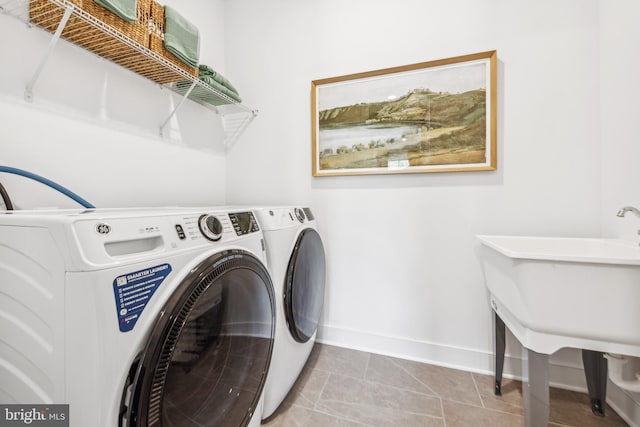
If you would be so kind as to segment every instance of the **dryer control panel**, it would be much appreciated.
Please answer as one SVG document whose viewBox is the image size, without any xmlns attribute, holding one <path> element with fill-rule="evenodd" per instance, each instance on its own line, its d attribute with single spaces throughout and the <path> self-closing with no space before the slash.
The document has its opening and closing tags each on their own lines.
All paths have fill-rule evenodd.
<svg viewBox="0 0 640 427">
<path fill-rule="evenodd" d="M 310 208 L 306 207 L 267 207 L 254 210 L 263 232 L 268 231 L 278 230 L 291 227 L 302 226 L 316 220 L 315 217 Z"/>
<path fill-rule="evenodd" d="M 259 231 L 260 229 L 256 220 L 252 212 L 240 212 L 238 213 L 230 213 L 229 217 L 234 228 L 238 236 Z"/>
</svg>

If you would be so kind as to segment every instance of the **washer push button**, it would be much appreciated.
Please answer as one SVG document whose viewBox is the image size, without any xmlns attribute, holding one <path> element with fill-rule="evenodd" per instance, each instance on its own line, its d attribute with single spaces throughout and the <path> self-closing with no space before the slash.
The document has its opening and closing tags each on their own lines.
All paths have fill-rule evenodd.
<svg viewBox="0 0 640 427">
<path fill-rule="evenodd" d="M 180 224 L 176 224 L 175 227 L 177 233 L 180 240 L 182 240 L 186 239 L 186 235 L 183 228 Z"/>
</svg>

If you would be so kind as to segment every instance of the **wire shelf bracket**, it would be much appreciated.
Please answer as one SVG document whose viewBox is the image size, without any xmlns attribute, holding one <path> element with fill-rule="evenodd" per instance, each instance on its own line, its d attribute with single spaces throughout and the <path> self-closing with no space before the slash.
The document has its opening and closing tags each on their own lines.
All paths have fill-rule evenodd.
<svg viewBox="0 0 640 427">
<path fill-rule="evenodd" d="M 163 136 L 164 130 L 166 126 L 172 118 L 177 112 L 179 108 L 183 105 L 184 102 L 189 96 L 195 87 L 196 86 L 196 82 L 194 81 L 190 86 L 189 88 L 180 101 L 175 107 L 168 117 L 166 119 L 161 125 L 159 131 L 160 136 Z"/>
<path fill-rule="evenodd" d="M 73 12 L 74 8 L 72 4 L 66 5 L 65 11 L 60 22 L 49 43 L 46 50 L 35 71 L 32 77 L 25 87 L 24 97 L 27 102 L 33 102 L 33 89 L 37 81 L 49 58 L 61 36 L 62 32 Z"/>
</svg>

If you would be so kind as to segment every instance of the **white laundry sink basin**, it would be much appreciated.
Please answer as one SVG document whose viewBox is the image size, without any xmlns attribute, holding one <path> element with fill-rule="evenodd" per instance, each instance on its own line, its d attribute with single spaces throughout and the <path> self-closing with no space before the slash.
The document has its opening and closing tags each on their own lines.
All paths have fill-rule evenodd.
<svg viewBox="0 0 640 427">
<path fill-rule="evenodd" d="M 550 354 L 563 347 L 569 347 L 636 356 L 640 356 L 640 247 L 633 243 L 612 239 L 504 236 L 484 236 L 477 236 L 482 243 L 481 254 L 486 284 L 492 307 L 522 344 L 526 347 L 540 353 Z"/>
</svg>

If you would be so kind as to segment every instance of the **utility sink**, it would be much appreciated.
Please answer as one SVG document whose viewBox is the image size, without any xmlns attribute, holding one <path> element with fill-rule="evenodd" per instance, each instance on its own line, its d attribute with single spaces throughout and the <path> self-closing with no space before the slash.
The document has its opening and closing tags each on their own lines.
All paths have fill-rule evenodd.
<svg viewBox="0 0 640 427">
<path fill-rule="evenodd" d="M 582 357 L 592 412 L 597 416 L 605 416 L 608 368 L 606 352 L 640 357 L 640 247 L 632 243 L 611 239 L 547 237 L 497 236 L 479 236 L 485 281 L 494 315 L 495 371 L 495 394 L 500 396 L 507 327 L 522 344 L 523 394 L 526 427 L 546 427 L 550 418 L 548 356 L 563 347 L 582 349 Z"/>
<path fill-rule="evenodd" d="M 616 239 L 504 236 L 481 235 L 477 237 L 482 243 L 482 260 L 486 285 L 490 295 L 490 304 L 523 346 L 540 353 L 551 354 L 563 347 L 569 347 L 636 356 L 640 356 L 640 247 L 636 244 Z"/>
</svg>

